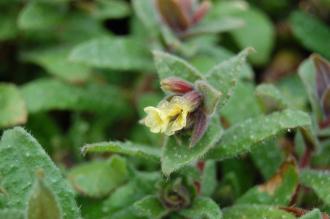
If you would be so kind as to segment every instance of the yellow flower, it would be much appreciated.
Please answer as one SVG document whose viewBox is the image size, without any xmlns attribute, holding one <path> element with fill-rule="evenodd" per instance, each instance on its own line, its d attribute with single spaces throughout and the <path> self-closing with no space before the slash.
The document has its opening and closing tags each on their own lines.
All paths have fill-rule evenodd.
<svg viewBox="0 0 330 219">
<path fill-rule="evenodd" d="M 147 114 L 147 115 L 143 121 L 144 124 L 148 127 L 149 127 L 151 132 L 156 133 L 163 133 L 167 129 L 168 123 L 168 119 L 164 112 L 162 111 L 158 108 L 149 106 L 149 107 L 144 108 L 144 110 Z"/>
<path fill-rule="evenodd" d="M 188 114 L 194 110 L 192 103 L 184 97 L 180 96 L 175 96 L 169 100 L 171 101 L 164 100 L 156 107 L 147 107 L 143 110 L 147 113 L 147 115 L 144 120 L 145 125 L 150 128 L 151 132 L 156 133 L 164 133 L 169 136 L 174 134 L 175 132 L 184 128 L 187 124 L 187 118 Z"/>
</svg>

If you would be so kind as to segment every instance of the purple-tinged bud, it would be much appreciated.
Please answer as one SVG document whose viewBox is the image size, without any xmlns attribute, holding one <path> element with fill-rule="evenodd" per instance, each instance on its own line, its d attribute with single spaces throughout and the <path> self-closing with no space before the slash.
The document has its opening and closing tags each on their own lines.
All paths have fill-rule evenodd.
<svg viewBox="0 0 330 219">
<path fill-rule="evenodd" d="M 313 55 L 313 59 L 316 69 L 316 90 L 324 116 L 323 120 L 326 120 L 330 118 L 330 64 L 329 62 L 318 55 Z"/>
<path fill-rule="evenodd" d="M 157 8 L 161 16 L 162 21 L 166 23 L 172 30 L 180 32 L 180 31 L 184 31 L 189 28 L 190 24 L 191 26 L 189 14 L 187 14 L 187 10 L 183 9 L 182 6 L 184 6 L 180 3 L 181 1 L 179 0 L 157 0 L 156 2 Z"/>
<path fill-rule="evenodd" d="M 203 19 L 209 10 L 211 6 L 211 3 L 208 1 L 203 1 L 205 2 L 201 2 L 203 3 L 198 7 L 193 16 L 193 24 L 197 24 L 199 22 Z"/>
<path fill-rule="evenodd" d="M 194 147 L 198 142 L 204 135 L 208 127 L 209 122 L 209 118 L 208 117 L 202 110 L 199 110 L 195 112 L 194 117 L 194 122 L 192 134 L 190 141 L 190 147 Z"/>
<path fill-rule="evenodd" d="M 196 110 L 202 103 L 202 98 L 203 100 L 201 93 L 198 92 L 198 91 L 192 90 L 194 91 L 191 91 L 183 95 L 183 99 L 184 97 L 189 102 L 191 109 L 190 111 L 192 112 Z"/>
<path fill-rule="evenodd" d="M 161 89 L 166 92 L 170 92 L 178 94 L 184 94 L 193 90 L 194 88 L 192 84 L 186 81 L 176 77 L 170 77 L 168 78 L 162 79 L 160 83 L 161 85 Z"/>
</svg>

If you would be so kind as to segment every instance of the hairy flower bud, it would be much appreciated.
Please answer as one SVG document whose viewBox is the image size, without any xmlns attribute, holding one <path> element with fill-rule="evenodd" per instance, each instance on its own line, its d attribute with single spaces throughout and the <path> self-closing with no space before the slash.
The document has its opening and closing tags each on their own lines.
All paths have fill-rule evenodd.
<svg viewBox="0 0 330 219">
<path fill-rule="evenodd" d="M 323 113 L 323 120 L 327 120 L 330 119 L 330 63 L 326 60 L 318 55 L 313 55 L 313 59 L 316 69 L 316 90 L 320 103 Z"/>
<path fill-rule="evenodd" d="M 161 85 L 161 89 L 165 92 L 170 92 L 178 94 L 184 94 L 193 90 L 194 89 L 192 84 L 186 81 L 176 77 L 170 77 L 168 78 L 162 79 L 160 83 Z"/>
<path fill-rule="evenodd" d="M 191 111 L 194 111 L 201 105 L 202 101 L 202 95 L 197 91 L 194 90 L 189 92 L 184 95 L 183 94 L 183 98 L 184 98 L 188 101 L 191 106 Z"/>
</svg>

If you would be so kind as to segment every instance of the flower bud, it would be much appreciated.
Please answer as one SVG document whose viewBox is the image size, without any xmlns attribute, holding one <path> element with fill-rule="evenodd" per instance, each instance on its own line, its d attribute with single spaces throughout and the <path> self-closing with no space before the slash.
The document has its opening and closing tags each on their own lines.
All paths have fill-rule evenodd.
<svg viewBox="0 0 330 219">
<path fill-rule="evenodd" d="M 211 6 L 211 3 L 208 1 L 203 1 L 205 2 L 201 2 L 203 3 L 198 7 L 193 16 L 193 24 L 197 24 L 198 22 L 202 20 L 209 10 Z"/>
<path fill-rule="evenodd" d="M 323 114 L 323 120 L 327 120 L 330 119 L 330 63 L 326 60 L 318 55 L 313 55 L 313 59 L 316 69 L 316 90 L 317 94 Z"/>
<path fill-rule="evenodd" d="M 210 1 L 203 1 L 202 4 L 198 5 L 196 0 L 156 0 L 157 8 L 163 22 L 167 24 L 173 31 L 178 33 L 187 31 L 191 27 L 196 24 L 205 16 L 207 12 L 210 7 Z"/>
<path fill-rule="evenodd" d="M 166 92 L 170 92 L 180 94 L 184 94 L 193 90 L 193 85 L 190 83 L 186 81 L 176 77 L 170 77 L 165 79 L 164 79 L 160 82 L 162 90 Z"/>
<path fill-rule="evenodd" d="M 190 111 L 192 112 L 194 111 L 201 105 L 202 101 L 202 96 L 198 91 L 192 90 L 194 91 L 191 91 L 183 95 L 183 99 L 184 97 L 188 102 L 190 105 Z"/>
</svg>

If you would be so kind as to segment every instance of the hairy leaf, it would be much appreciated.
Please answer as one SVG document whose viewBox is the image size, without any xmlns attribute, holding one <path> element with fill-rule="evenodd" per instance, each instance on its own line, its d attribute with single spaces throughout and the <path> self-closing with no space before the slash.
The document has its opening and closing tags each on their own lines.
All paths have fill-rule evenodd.
<svg viewBox="0 0 330 219">
<path fill-rule="evenodd" d="M 290 201 L 298 185 L 298 170 L 293 160 L 289 160 L 282 164 L 277 173 L 268 181 L 261 185 L 255 187 L 246 192 L 244 195 L 237 200 L 237 204 L 257 204 L 280 205 L 287 205 Z"/>
<path fill-rule="evenodd" d="M 222 217 L 222 213 L 218 205 L 211 198 L 205 197 L 197 197 L 193 202 L 191 207 L 187 209 L 180 211 L 180 214 L 186 217 L 194 219 L 204 218 L 207 219 L 221 219 Z"/>
<path fill-rule="evenodd" d="M 232 95 L 237 83 L 240 78 L 240 74 L 242 67 L 245 62 L 247 55 L 254 49 L 250 48 L 247 48 L 237 55 L 219 64 L 214 67 L 207 73 L 206 78 L 209 83 L 216 89 L 221 92 L 222 96 L 219 103 L 220 107 L 224 106 Z"/>
<path fill-rule="evenodd" d="M 147 49 L 136 39 L 132 38 L 127 38 L 104 37 L 100 38 L 96 38 L 78 45 L 73 49 L 69 57 L 70 61 L 86 65 L 87 66 L 102 68 L 106 68 L 116 70 L 128 71 L 137 70 L 149 70 L 152 68 L 151 63 L 151 58 L 149 53 Z"/>
<path fill-rule="evenodd" d="M 300 176 L 300 180 L 303 185 L 313 189 L 318 196 L 322 200 L 328 205 L 330 205 L 330 172 L 325 171 L 321 171 L 311 170 L 306 169 L 301 172 Z"/>
<path fill-rule="evenodd" d="M 75 202 L 73 192 L 67 182 L 62 176 L 60 171 L 51 160 L 45 152 L 40 144 L 29 134 L 23 128 L 15 128 L 4 132 L 0 144 L 0 171 L 2 185 L 8 195 L 5 198 L 5 207 L 11 208 L 15 208 L 23 210 L 28 206 L 26 202 L 31 188 L 34 181 L 36 171 L 43 169 L 45 174 L 44 179 L 48 186 L 58 198 L 60 208 L 65 219 L 80 218 L 79 209 Z"/>
<path fill-rule="evenodd" d="M 112 141 L 108 142 L 104 142 L 89 144 L 85 145 L 82 149 L 82 153 L 84 154 L 94 152 L 109 152 L 122 154 L 131 156 L 138 157 L 154 161 L 159 162 L 160 156 L 160 150 L 156 148 L 154 148 L 147 146 L 133 143 L 129 142 L 121 142 Z"/>
<path fill-rule="evenodd" d="M 189 139 L 178 139 L 170 138 L 168 143 L 163 148 L 161 159 L 162 169 L 163 173 L 168 176 L 173 172 L 194 161 L 203 157 L 215 144 L 219 140 L 222 135 L 223 131 L 222 127 L 220 125 L 218 116 L 214 116 L 210 122 L 209 126 L 205 134 L 201 139 L 194 147 L 190 148 L 189 145 Z"/>
<path fill-rule="evenodd" d="M 235 205 L 234 207 L 223 209 L 224 215 L 223 219 L 260 219 L 264 218 L 271 219 L 295 219 L 295 217 L 291 214 L 279 209 L 275 207 L 259 205 Z"/>
<path fill-rule="evenodd" d="M 164 217 L 168 212 L 168 210 L 164 207 L 160 201 L 156 196 L 150 195 L 151 196 L 147 196 L 133 204 L 136 211 L 138 214 L 139 215 L 148 217 L 150 219 L 159 219 Z"/>
<path fill-rule="evenodd" d="M 28 110 L 31 113 L 50 110 L 68 110 L 87 111 L 104 112 L 111 109 L 113 114 L 125 113 L 125 98 L 122 94 L 119 89 L 113 86 L 109 86 L 97 84 L 89 84 L 81 86 L 75 86 L 53 79 L 39 79 L 26 84 L 21 89 L 22 93 L 26 101 Z"/>
<path fill-rule="evenodd" d="M 186 80 L 190 82 L 195 82 L 195 81 L 203 78 L 203 77 L 200 72 L 187 62 L 184 60 L 176 56 L 172 55 L 171 54 L 159 51 L 154 51 L 154 60 L 155 64 L 160 80 L 170 77 L 178 77 L 182 79 Z"/>
<path fill-rule="evenodd" d="M 84 164 L 78 165 L 71 169 L 68 173 L 68 178 L 75 189 L 81 194 L 93 197 L 102 197 L 107 195 L 113 190 L 124 183 L 128 177 L 128 173 L 126 161 L 122 158 L 118 156 L 112 156 L 109 160 L 97 161 L 93 161 Z"/>
<path fill-rule="evenodd" d="M 63 218 L 62 215 L 61 209 L 59 208 L 59 204 L 57 198 L 53 193 L 51 190 L 45 183 L 42 176 L 37 176 L 36 182 L 34 184 L 30 192 L 30 196 L 28 200 L 27 209 L 26 211 L 27 219 L 43 219 L 45 218 L 50 219 L 58 219 Z"/>
<path fill-rule="evenodd" d="M 220 160 L 240 155 L 249 151 L 253 149 L 252 146 L 265 140 L 271 137 L 274 137 L 281 132 L 300 127 L 306 127 L 311 125 L 311 121 L 309 116 L 305 113 L 300 111 L 290 110 L 285 110 L 280 112 L 276 112 L 267 116 L 260 116 L 255 118 L 249 119 L 243 122 L 232 127 L 225 132 L 220 142 L 208 153 L 208 157 L 211 158 Z"/>
</svg>

